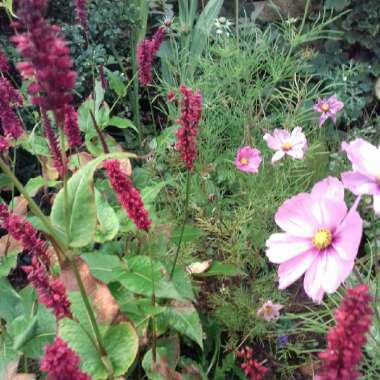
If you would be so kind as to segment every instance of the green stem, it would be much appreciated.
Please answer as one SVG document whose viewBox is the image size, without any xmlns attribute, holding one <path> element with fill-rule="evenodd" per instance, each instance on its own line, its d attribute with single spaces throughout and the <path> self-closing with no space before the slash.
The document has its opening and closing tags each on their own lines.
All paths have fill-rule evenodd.
<svg viewBox="0 0 380 380">
<path fill-rule="evenodd" d="M 179 239 L 177 248 L 174 261 L 170 275 L 170 279 L 172 279 L 174 274 L 175 269 L 179 255 L 180 250 L 182 241 L 183 239 L 184 231 L 186 223 L 188 216 L 189 196 L 190 192 L 190 172 L 188 169 L 187 173 L 186 188 L 186 196 L 184 208 L 184 217 Z"/>
<path fill-rule="evenodd" d="M 235 23 L 237 43 L 239 44 L 239 12 L 240 8 L 239 4 L 239 0 L 235 0 Z"/>
<path fill-rule="evenodd" d="M 155 319 L 154 314 L 151 317 L 151 324 L 152 344 L 152 357 L 153 363 L 156 363 L 157 353 L 156 331 L 156 323 Z M 153 308 L 155 308 L 156 304 L 155 286 L 154 275 L 154 270 L 153 261 L 151 255 L 151 250 L 149 246 L 149 253 L 151 268 L 152 288 L 152 296 L 151 300 Z"/>
<path fill-rule="evenodd" d="M 59 247 L 63 252 L 67 251 L 67 246 L 57 234 L 48 217 L 44 215 L 38 206 L 35 202 L 29 195 L 26 191 L 23 186 L 4 161 L 3 158 L 0 158 L 0 167 L 5 174 L 9 177 L 17 189 L 24 197 L 27 201 L 33 214 L 39 218 L 52 236 L 54 237 Z"/>
<path fill-rule="evenodd" d="M 84 302 L 91 325 L 96 338 L 97 343 L 97 347 L 96 347 L 110 376 L 113 372 L 111 363 L 109 362 L 101 334 L 93 311 L 91 306 L 87 295 L 78 269 L 74 260 L 70 258 L 69 260 L 71 268 L 77 281 L 80 293 Z"/>
<path fill-rule="evenodd" d="M 49 219 L 41 210 L 35 202 L 26 191 L 24 187 L 13 173 L 12 171 L 4 161 L 2 157 L 0 157 L 0 167 L 5 174 L 9 177 L 19 192 L 24 196 L 28 203 L 33 214 L 39 218 L 49 232 L 60 251 L 67 257 L 67 254 L 69 249 L 67 245 L 57 234 Z M 97 346 L 96 348 L 101 356 L 103 363 L 111 378 L 112 378 L 112 366 L 108 359 L 96 320 L 84 287 L 84 285 L 74 261 L 69 257 L 70 264 L 73 271 L 82 297 L 94 331 L 97 342 Z"/>
<path fill-rule="evenodd" d="M 66 234 L 68 241 L 69 243 L 70 241 L 70 227 L 69 212 L 68 205 L 69 207 L 67 184 L 68 181 L 67 176 L 67 161 L 65 151 L 65 142 L 63 130 L 62 128 L 57 128 L 59 129 L 59 133 L 61 149 L 61 158 L 64 168 L 63 184 L 64 198 L 64 212 L 65 226 Z"/>
</svg>

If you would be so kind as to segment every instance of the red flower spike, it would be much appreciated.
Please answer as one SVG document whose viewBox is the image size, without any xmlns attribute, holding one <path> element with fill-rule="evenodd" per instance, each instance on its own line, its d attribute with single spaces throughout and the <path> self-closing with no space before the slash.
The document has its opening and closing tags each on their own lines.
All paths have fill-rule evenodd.
<svg viewBox="0 0 380 380">
<path fill-rule="evenodd" d="M 137 46 L 136 57 L 137 64 L 138 68 L 138 75 L 141 86 L 146 86 L 150 84 L 152 80 L 152 66 L 155 56 L 159 49 L 161 45 L 164 38 L 165 32 L 165 28 L 161 27 L 156 31 L 151 40 L 145 39 L 139 42 Z"/>
<path fill-rule="evenodd" d="M 7 58 L 1 49 L 0 50 L 0 72 L 7 73 L 9 69 L 8 60 Z"/>
<path fill-rule="evenodd" d="M 106 160 L 103 165 L 106 171 L 107 176 L 111 186 L 116 194 L 118 200 L 121 205 L 127 212 L 129 217 L 134 223 L 138 229 L 148 231 L 151 225 L 151 221 L 147 212 L 144 207 L 143 202 L 139 193 L 133 186 L 130 180 L 122 172 L 120 164 L 117 160 Z"/>
<path fill-rule="evenodd" d="M 86 10 L 87 0 L 74 0 L 75 16 L 76 23 L 82 27 L 85 33 L 88 29 L 88 23 L 87 14 Z"/>
<path fill-rule="evenodd" d="M 57 336 L 52 344 L 45 345 L 44 350 L 44 355 L 40 363 L 40 370 L 47 373 L 47 378 L 53 380 L 91 380 L 90 376 L 82 372 L 79 367 L 80 363 L 80 359 L 74 351 L 70 349 L 66 342 Z"/>
<path fill-rule="evenodd" d="M 8 149 L 9 145 L 8 143 L 10 139 L 16 140 L 22 135 L 23 131 L 19 120 L 12 108 L 14 106 L 18 106 L 22 105 L 23 101 L 22 97 L 19 93 L 11 84 L 6 78 L 0 77 L 0 123 L 2 131 L 3 136 L 1 136 L 0 152 Z"/>
<path fill-rule="evenodd" d="M 45 111 L 43 109 L 42 114 L 42 118 L 44 134 L 48 142 L 49 149 L 52 156 L 53 164 L 55 168 L 58 172 L 60 177 L 64 176 L 65 169 L 65 165 L 63 164 L 62 159 L 61 150 L 56 137 L 53 130 L 49 119 Z"/>
<path fill-rule="evenodd" d="M 32 262 L 30 266 L 22 267 L 27 274 L 28 279 L 36 290 L 39 303 L 51 308 L 57 319 L 67 317 L 71 317 L 70 307 L 70 303 L 67 297 L 65 287 L 58 278 L 54 278 L 49 275 L 46 268 L 49 264 L 49 257 L 47 251 L 47 244 L 39 238 L 37 232 L 31 224 L 20 217 L 16 214 L 10 212 L 5 204 L 0 204 L 0 227 L 6 230 L 12 238 L 20 242 L 24 250 L 29 252 Z"/>
<path fill-rule="evenodd" d="M 242 360 L 242 364 L 240 366 L 249 380 L 262 380 L 265 374 L 267 373 L 268 369 L 264 367 L 258 362 L 252 358 L 253 356 L 253 350 L 247 346 L 240 351 L 236 353 L 236 356 Z"/>
<path fill-rule="evenodd" d="M 356 369 L 363 356 L 362 349 L 366 341 L 366 334 L 369 330 L 371 322 L 372 311 L 369 305 L 371 297 L 368 291 L 368 286 L 364 284 L 360 284 L 355 287 L 348 289 L 342 302 L 334 314 L 335 320 L 335 327 L 331 328 L 327 335 L 327 349 L 318 355 L 322 361 L 321 370 L 316 379 L 321 380 L 354 380 L 360 377 L 360 372 Z"/>
<path fill-rule="evenodd" d="M 78 120 L 77 122 L 78 117 L 74 107 L 70 106 L 66 106 L 65 110 L 64 127 L 64 132 L 68 140 L 69 145 L 71 148 L 76 147 L 81 145 L 82 141 L 79 127 L 78 126 Z"/>
<path fill-rule="evenodd" d="M 201 118 L 202 108 L 202 97 L 199 91 L 194 91 L 190 88 L 187 88 L 181 84 L 179 90 L 183 97 L 181 102 L 180 117 L 177 121 L 180 127 L 176 133 L 177 140 L 176 147 L 177 151 L 179 151 L 181 158 L 188 170 L 192 170 L 194 161 L 196 154 L 196 138 L 198 126 Z"/>
<path fill-rule="evenodd" d="M 57 35 L 60 30 L 59 27 L 51 25 L 44 19 L 44 14 L 47 7 L 47 0 L 22 0 L 17 13 L 18 19 L 15 24 L 16 30 L 23 30 L 24 32 L 15 36 L 11 39 L 15 44 L 18 51 L 25 60 L 16 66 L 24 79 L 29 79 L 32 81 L 28 88 L 28 92 L 31 98 L 32 103 L 39 106 L 46 111 L 52 110 L 59 124 L 63 123 L 65 106 L 71 102 L 72 98 L 72 91 L 74 87 L 76 76 L 75 72 L 71 70 L 72 66 L 72 61 L 69 55 L 69 50 L 64 41 Z"/>
</svg>

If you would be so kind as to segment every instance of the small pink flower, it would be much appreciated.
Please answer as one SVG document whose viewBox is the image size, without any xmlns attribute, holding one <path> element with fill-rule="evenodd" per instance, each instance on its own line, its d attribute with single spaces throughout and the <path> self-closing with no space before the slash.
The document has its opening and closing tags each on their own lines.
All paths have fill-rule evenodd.
<svg viewBox="0 0 380 380">
<path fill-rule="evenodd" d="M 305 273 L 304 282 L 304 288 L 308 296 L 318 303 L 322 300 L 324 293 L 334 293 L 340 285 L 352 271 L 362 235 L 363 222 L 354 205 L 348 212 L 344 199 L 344 188 L 341 182 L 333 177 L 328 177 L 315 185 L 310 193 L 301 193 L 285 201 L 275 214 L 275 222 L 285 232 L 272 234 L 266 243 L 266 254 L 271 262 L 278 264 L 279 288 L 284 289 L 296 281 Z"/>
<path fill-rule="evenodd" d="M 246 146 L 239 149 L 237 152 L 235 159 L 235 166 L 241 171 L 253 173 L 257 173 L 262 160 L 260 151 L 258 149 L 252 148 L 250 146 Z"/>
<path fill-rule="evenodd" d="M 279 312 L 283 307 L 283 305 L 279 304 L 275 304 L 270 300 L 268 300 L 268 301 L 264 303 L 262 307 L 257 311 L 257 315 L 261 316 L 263 318 L 267 321 L 275 320 L 279 318 L 280 314 Z"/>
<path fill-rule="evenodd" d="M 313 108 L 314 111 L 320 113 L 320 117 L 319 126 L 321 127 L 328 118 L 331 118 L 335 125 L 336 121 L 336 113 L 343 109 L 344 105 L 344 103 L 338 100 L 336 96 L 336 93 L 329 98 L 324 98 L 320 99 L 319 97 Z"/>
<path fill-rule="evenodd" d="M 263 137 L 267 144 L 269 148 L 276 151 L 272 158 L 272 163 L 276 162 L 282 158 L 286 155 L 290 156 L 294 159 L 302 159 L 307 148 L 307 141 L 305 136 L 300 127 L 295 127 L 291 133 L 285 129 L 275 129 L 272 135 L 267 132 Z"/>
<path fill-rule="evenodd" d="M 380 146 L 377 147 L 362 139 L 358 138 L 348 144 L 345 142 L 342 143 L 342 148 L 347 154 L 349 160 L 351 161 L 353 170 L 351 171 L 343 172 L 341 175 L 344 186 L 357 195 L 367 194 L 368 195 L 372 195 L 374 200 L 373 202 L 374 212 L 380 216 Z"/>
</svg>

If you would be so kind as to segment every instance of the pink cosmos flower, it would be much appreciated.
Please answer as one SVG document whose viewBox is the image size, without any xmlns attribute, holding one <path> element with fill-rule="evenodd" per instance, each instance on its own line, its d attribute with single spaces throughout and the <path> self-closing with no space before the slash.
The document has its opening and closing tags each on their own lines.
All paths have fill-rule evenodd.
<svg viewBox="0 0 380 380">
<path fill-rule="evenodd" d="M 300 127 L 295 127 L 291 133 L 285 129 L 275 129 L 273 134 L 266 133 L 263 137 L 267 144 L 269 148 L 276 151 L 272 158 L 272 163 L 276 162 L 282 158 L 286 155 L 290 156 L 294 159 L 302 159 L 307 148 L 307 141 L 305 136 Z"/>
<path fill-rule="evenodd" d="M 320 117 L 319 126 L 321 127 L 328 118 L 331 118 L 335 125 L 336 121 L 336 113 L 343 109 L 344 105 L 344 103 L 338 100 L 336 96 L 336 93 L 329 98 L 324 98 L 320 99 L 319 97 L 313 108 L 314 111 L 320 113 Z"/>
<path fill-rule="evenodd" d="M 268 301 L 264 303 L 262 307 L 257 311 L 257 315 L 258 315 L 262 317 L 267 321 L 275 320 L 279 318 L 280 314 L 279 312 L 283 307 L 283 305 L 279 304 L 275 304 L 270 300 L 268 300 Z"/>
<path fill-rule="evenodd" d="M 278 264 L 279 288 L 284 289 L 297 280 L 305 273 L 304 282 L 304 288 L 308 296 L 318 303 L 322 300 L 324 293 L 333 293 L 348 276 L 352 271 L 362 235 L 363 223 L 354 205 L 348 212 L 344 199 L 344 186 L 337 178 L 328 177 L 315 185 L 310 193 L 301 193 L 284 202 L 275 215 L 275 220 L 278 226 L 286 232 L 273 234 L 266 242 L 266 254 L 271 262 Z"/>
<path fill-rule="evenodd" d="M 362 139 L 358 138 L 348 144 L 345 142 L 342 143 L 342 148 L 347 154 L 349 160 L 351 161 L 353 170 L 351 171 L 343 172 L 341 175 L 344 186 L 357 195 L 365 194 L 369 195 L 373 195 L 373 206 L 376 214 L 380 215 L 380 146 L 377 147 Z"/>
<path fill-rule="evenodd" d="M 235 166 L 241 171 L 253 173 L 257 173 L 262 160 L 260 151 L 258 149 L 252 148 L 250 146 L 246 146 L 239 149 L 237 152 L 235 159 Z"/>
</svg>

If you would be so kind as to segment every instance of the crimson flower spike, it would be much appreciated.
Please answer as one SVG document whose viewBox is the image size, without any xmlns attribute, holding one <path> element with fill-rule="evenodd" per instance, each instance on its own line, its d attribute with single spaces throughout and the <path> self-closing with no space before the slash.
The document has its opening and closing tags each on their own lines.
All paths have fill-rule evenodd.
<svg viewBox="0 0 380 380">
<path fill-rule="evenodd" d="M 182 160 L 189 171 L 191 171 L 193 167 L 193 163 L 196 156 L 196 137 L 199 123 L 201 118 L 202 108 L 202 98 L 201 94 L 198 90 L 194 91 L 190 88 L 186 88 L 184 85 L 180 85 L 179 91 L 182 95 L 182 99 L 180 109 L 180 116 L 177 122 L 180 126 L 176 134 L 177 139 L 176 148 L 180 155 Z"/>
<path fill-rule="evenodd" d="M 315 380 L 354 380 L 360 377 L 360 372 L 356 369 L 363 356 L 362 349 L 366 341 L 366 334 L 369 330 L 371 322 L 372 311 L 369 305 L 371 300 L 367 285 L 363 284 L 359 284 L 353 288 L 348 289 L 344 298 L 340 306 L 336 309 L 334 314 L 335 320 L 335 327 L 331 328 L 327 335 L 327 349 L 318 355 L 322 361 L 320 373 L 315 378 Z"/>
<path fill-rule="evenodd" d="M 138 75 L 141 86 L 148 86 L 152 81 L 152 65 L 155 57 L 161 45 L 164 38 L 165 32 L 165 28 L 159 27 L 154 34 L 151 39 L 145 39 L 139 42 L 137 46 L 136 57 L 137 64 L 138 68 Z"/>
<path fill-rule="evenodd" d="M 17 12 L 18 19 L 14 24 L 16 31 L 21 32 L 11 39 L 15 44 L 18 51 L 24 60 L 16 66 L 23 78 L 31 80 L 28 90 L 32 103 L 39 106 L 46 111 L 52 111 L 59 126 L 63 124 L 65 107 L 72 101 L 72 92 L 75 84 L 76 74 L 72 69 L 73 63 L 69 55 L 69 50 L 64 40 L 57 36 L 60 30 L 58 26 L 51 25 L 45 20 L 44 16 L 47 6 L 47 0 L 20 0 Z"/>
<path fill-rule="evenodd" d="M 66 290 L 62 282 L 57 278 L 52 277 L 46 270 L 50 263 L 49 256 L 47 252 L 47 244 L 39 238 L 37 232 L 31 224 L 20 217 L 16 214 L 9 211 L 6 205 L 0 203 L 0 227 L 7 231 L 11 237 L 21 243 L 23 250 L 29 252 L 32 260 L 31 265 L 23 267 L 28 279 L 36 290 L 39 303 L 44 305 L 52 310 L 57 319 L 67 317 L 71 317 L 70 307 L 70 303 L 67 297 Z"/>
<path fill-rule="evenodd" d="M 115 193 L 118 200 L 121 205 L 127 212 L 129 217 L 134 223 L 138 229 L 148 231 L 151 225 L 151 221 L 147 212 L 144 207 L 143 202 L 139 193 L 122 171 L 119 161 L 115 160 L 106 160 L 103 165 L 110 184 Z"/>
<path fill-rule="evenodd" d="M 45 345 L 44 350 L 44 355 L 40 363 L 40 370 L 47 373 L 48 379 L 65 380 L 91 380 L 90 376 L 82 372 L 79 367 L 80 363 L 80 358 L 74 351 L 70 349 L 66 342 L 57 336 L 52 344 Z"/>
</svg>

